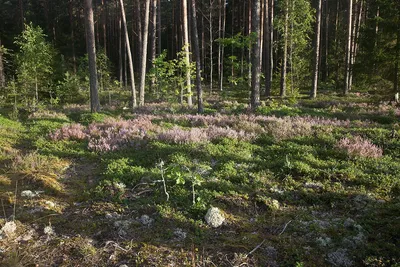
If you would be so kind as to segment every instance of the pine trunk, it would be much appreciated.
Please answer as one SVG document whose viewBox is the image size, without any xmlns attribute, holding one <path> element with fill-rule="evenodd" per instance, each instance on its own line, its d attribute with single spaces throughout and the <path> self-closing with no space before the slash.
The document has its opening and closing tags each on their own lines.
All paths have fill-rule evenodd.
<svg viewBox="0 0 400 267">
<path fill-rule="evenodd" d="M 136 107 L 137 106 L 136 93 L 133 64 L 131 50 L 129 38 L 128 29 L 126 19 L 125 10 L 123 0 L 119 0 L 119 1 L 121 8 L 122 22 L 124 26 L 126 49 L 127 57 L 129 66 L 131 82 L 131 107 L 132 109 Z"/>
<path fill-rule="evenodd" d="M 353 18 L 353 0 L 349 0 L 348 13 L 348 30 L 346 50 L 346 60 L 345 75 L 345 79 L 344 94 L 347 95 L 351 89 L 350 86 L 350 73 L 351 69 L 352 51 L 352 34 L 353 26 L 352 28 Z"/>
<path fill-rule="evenodd" d="M 85 3 L 85 12 L 86 40 L 87 50 L 89 61 L 90 85 L 90 94 L 91 112 L 96 112 L 100 111 L 100 106 L 98 94 L 98 85 L 97 76 L 96 57 L 95 37 L 94 28 L 94 20 L 92 4 L 92 0 L 85 0 L 84 5 Z"/>
<path fill-rule="evenodd" d="M 201 59 L 199 46 L 199 42 L 197 24 L 196 4 L 196 0 L 191 0 L 191 4 L 192 24 L 192 31 L 193 37 L 192 35 L 193 43 L 193 50 L 196 62 L 196 79 L 197 99 L 198 113 L 203 113 L 203 94 L 201 80 Z"/>
<path fill-rule="evenodd" d="M 321 30 L 321 18 L 322 4 L 322 0 L 318 0 L 318 4 L 316 16 L 315 38 L 314 55 L 314 63 L 313 78 L 313 82 L 311 96 L 312 98 L 316 98 L 317 94 L 318 82 L 319 69 L 320 55 L 320 50 Z"/>
<path fill-rule="evenodd" d="M 283 39 L 284 37 L 283 56 L 282 60 L 281 73 L 280 90 L 280 94 L 281 98 L 286 97 L 286 87 L 287 67 L 288 47 L 288 37 L 289 17 L 289 6 L 288 0 L 286 0 L 285 3 L 285 13 L 284 30 L 284 34 Z"/>
<path fill-rule="evenodd" d="M 149 22 L 150 4 L 150 0 L 146 0 L 145 11 L 144 16 L 145 14 L 144 24 L 143 35 L 142 42 L 143 40 L 142 54 L 141 59 L 142 57 L 141 68 L 140 91 L 140 100 L 139 105 L 142 106 L 144 105 L 145 97 L 145 85 L 146 71 L 147 57 L 147 53 L 149 26 Z"/>
<path fill-rule="evenodd" d="M 186 59 L 186 69 L 187 67 L 186 74 L 186 87 L 188 96 L 187 97 L 189 106 L 192 106 L 192 102 L 191 81 L 190 61 L 189 50 L 189 39 L 188 18 L 188 11 L 187 0 L 182 0 L 182 10 L 183 28 L 184 48 Z"/>
<path fill-rule="evenodd" d="M 4 88 L 6 83 L 5 76 L 3 60 L 3 49 L 1 43 L 1 37 L 0 40 L 0 88 Z"/>
<path fill-rule="evenodd" d="M 260 66 L 261 66 L 260 61 L 260 44 L 261 46 L 260 39 L 260 0 L 253 0 L 252 7 L 252 25 L 251 29 L 252 33 L 255 33 L 257 37 L 255 42 L 253 42 L 252 47 L 252 53 L 251 72 L 252 70 L 251 79 L 251 102 L 250 100 L 251 109 L 254 110 L 257 108 L 260 102 L 260 73 L 261 75 Z"/>
</svg>

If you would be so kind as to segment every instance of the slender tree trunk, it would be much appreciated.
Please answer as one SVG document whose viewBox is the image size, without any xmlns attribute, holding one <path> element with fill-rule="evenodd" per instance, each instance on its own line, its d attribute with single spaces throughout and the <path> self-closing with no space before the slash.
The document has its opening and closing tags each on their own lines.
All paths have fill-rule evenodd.
<svg viewBox="0 0 400 267">
<path fill-rule="evenodd" d="M 188 105 L 192 107 L 192 102 L 191 81 L 190 61 L 189 50 L 189 39 L 188 18 L 188 11 L 187 0 L 182 0 L 182 8 L 183 14 L 182 12 L 183 20 L 183 30 L 184 44 L 184 48 L 186 56 L 186 64 L 187 68 L 186 73 L 186 82 L 188 98 Z"/>
<path fill-rule="evenodd" d="M 73 68 L 75 74 L 77 70 L 76 60 L 75 43 L 75 41 L 74 25 L 73 8 L 73 0 L 70 0 L 69 3 L 69 14 L 71 33 L 70 33 L 72 52 L 72 56 Z"/>
<path fill-rule="evenodd" d="M 363 9 L 363 0 L 359 0 L 358 6 L 358 16 L 354 18 L 355 22 L 354 22 L 352 39 L 351 58 L 350 72 L 349 79 L 349 85 L 350 91 L 352 87 L 353 75 L 353 67 L 355 63 L 357 55 L 358 49 L 358 41 L 360 33 L 361 24 Z"/>
<path fill-rule="evenodd" d="M 274 0 L 268 0 L 266 1 L 270 4 L 266 6 L 267 14 L 269 14 L 267 19 L 266 20 L 267 23 L 266 28 L 266 34 L 267 38 L 266 43 L 267 61 L 267 65 L 265 71 L 266 86 L 265 91 L 265 95 L 268 97 L 272 96 L 271 95 L 271 91 L 273 75 L 274 55 L 273 44 L 274 32 L 273 28 L 274 12 Z"/>
<path fill-rule="evenodd" d="M 260 47 L 260 72 L 262 72 L 263 62 L 263 57 L 264 43 L 264 39 L 265 15 L 265 4 L 266 0 L 259 0 L 261 1 L 260 16 L 260 29 L 259 33 Z"/>
<path fill-rule="evenodd" d="M 328 61 L 329 53 L 329 22 L 330 12 L 328 2 L 328 0 L 324 0 L 325 2 L 325 38 L 324 57 L 324 65 L 322 77 L 322 78 L 325 83 L 328 79 L 329 73 L 329 65 Z"/>
<path fill-rule="evenodd" d="M 157 0 L 152 0 L 153 4 L 152 5 L 152 21 L 151 40 L 151 60 L 150 65 L 152 69 L 153 67 L 153 63 L 156 57 L 157 45 L 157 39 L 156 41 L 157 35 L 157 8 L 158 10 L 157 4 Z M 153 92 L 155 85 L 155 78 L 151 78 L 150 87 Z"/>
<path fill-rule="evenodd" d="M 223 87 L 224 71 L 224 58 L 225 48 L 222 44 L 221 46 L 221 50 L 220 67 L 220 79 L 219 83 L 220 91 L 223 91 Z M 222 9 L 223 7 L 223 11 L 222 30 L 222 36 L 220 36 L 224 39 L 225 38 L 226 20 L 226 9 L 225 0 L 223 3 Z"/>
<path fill-rule="evenodd" d="M 249 37 L 251 35 L 252 25 L 253 24 L 252 19 L 252 1 L 258 1 L 256 0 L 248 0 L 248 33 Z M 247 62 L 249 67 L 252 61 L 251 55 L 252 49 L 251 47 L 248 47 Z M 252 69 L 250 66 L 248 69 L 248 77 L 247 82 L 248 80 L 248 86 L 251 87 L 252 80 L 251 79 Z"/>
<path fill-rule="evenodd" d="M 212 17 L 213 5 L 214 1 L 212 0 L 210 0 L 209 15 L 209 29 L 210 47 L 210 91 L 212 94 L 213 88 L 213 68 L 214 70 L 213 61 L 213 42 L 214 44 L 213 35 L 213 15 Z"/>
<path fill-rule="evenodd" d="M 96 67 L 96 49 L 95 42 L 94 23 L 92 3 L 92 0 L 85 0 L 84 5 L 85 3 L 85 17 L 86 35 L 86 39 L 87 49 L 89 61 L 90 85 L 90 94 L 91 112 L 97 112 L 100 110 L 100 106 L 98 94 L 97 68 Z"/>
<path fill-rule="evenodd" d="M 260 59 L 260 4 L 260 0 L 253 0 L 252 7 L 252 26 L 251 28 L 252 32 L 257 34 L 256 41 L 252 45 L 252 65 L 251 70 L 252 68 L 251 83 L 251 98 L 250 105 L 252 110 L 256 109 L 260 102 L 260 73 L 261 75 L 260 66 L 261 68 Z"/>
<path fill-rule="evenodd" d="M 106 23 L 107 13 L 106 15 L 106 10 L 104 2 L 104 0 L 102 0 L 102 20 L 103 38 L 103 46 L 105 55 L 107 55 L 107 38 Z"/>
<path fill-rule="evenodd" d="M 122 48 L 122 24 L 120 12 L 119 12 L 117 16 L 118 18 L 118 54 L 119 72 L 119 79 L 120 87 L 124 86 L 123 85 L 123 67 Z M 117 10 L 119 9 L 118 5 L 119 5 L 117 1 Z"/>
<path fill-rule="evenodd" d="M 4 69 L 3 58 L 3 48 L 1 44 L 1 37 L 0 40 L 0 88 L 4 88 L 6 84 Z"/>
<path fill-rule="evenodd" d="M 146 0 L 145 11 L 144 16 L 145 14 L 144 24 L 143 35 L 143 39 L 142 55 L 141 70 L 140 91 L 140 100 L 139 105 L 142 106 L 144 105 L 145 97 L 145 85 L 146 71 L 147 55 L 147 51 L 149 30 L 149 18 L 150 4 L 150 0 Z"/>
<path fill-rule="evenodd" d="M 126 19 L 125 10 L 123 0 L 119 0 L 119 2 L 121 7 L 122 23 L 123 21 L 125 36 L 126 48 L 128 59 L 129 68 L 130 72 L 131 84 L 131 105 L 132 109 L 136 107 L 137 106 L 136 93 L 133 64 L 132 58 L 131 49 L 129 38 L 128 29 Z"/>
<path fill-rule="evenodd" d="M 218 39 L 220 40 L 222 36 L 221 34 L 222 32 L 222 8 L 223 8 L 222 4 L 222 0 L 219 0 L 219 7 L 218 24 Z M 220 41 L 218 44 L 218 81 L 218 83 L 221 79 L 221 63 L 222 45 Z"/>
<path fill-rule="evenodd" d="M 137 14 L 136 15 L 137 35 L 137 39 L 138 39 L 137 45 L 138 49 L 137 58 L 138 63 L 141 64 L 142 62 L 143 50 L 143 36 L 142 29 L 143 31 L 142 22 L 142 15 L 141 0 L 135 0 L 136 5 L 137 9 L 136 7 Z"/>
<path fill-rule="evenodd" d="M 284 34 L 283 38 L 284 38 L 283 54 L 281 70 L 280 93 L 281 98 L 282 97 L 286 97 L 286 87 L 287 67 L 288 47 L 288 37 L 289 17 L 289 1 L 287 0 L 285 2 L 285 15 L 284 30 Z"/>
<path fill-rule="evenodd" d="M 396 94 L 400 93 L 399 88 L 399 70 L 400 52 L 400 4 L 398 1 L 397 6 L 397 15 L 398 19 L 397 32 L 396 54 L 395 55 L 395 70 L 394 89 L 394 93 Z M 398 99 L 395 100 L 398 101 Z"/>
<path fill-rule="evenodd" d="M 312 98 L 316 98 L 317 94 L 318 82 L 319 67 L 320 57 L 320 49 L 321 29 L 321 22 L 322 0 L 318 0 L 318 4 L 316 16 L 316 27 L 315 36 L 314 57 L 314 65 L 313 82 L 311 96 Z"/>
<path fill-rule="evenodd" d="M 162 32 L 161 11 L 161 0 L 158 0 L 157 7 L 157 32 L 158 50 L 158 55 L 161 55 L 162 51 Z"/>
<path fill-rule="evenodd" d="M 347 95 L 351 89 L 349 84 L 350 80 L 350 76 L 352 52 L 352 32 L 353 26 L 352 28 L 353 18 L 353 0 L 349 0 L 348 13 L 348 33 L 347 37 L 346 56 L 346 60 L 345 77 L 345 81 L 344 94 Z"/>
<path fill-rule="evenodd" d="M 23 31 L 25 29 L 24 25 L 25 21 L 24 12 L 23 0 L 19 0 L 19 4 L 20 18 L 21 30 Z"/>
<path fill-rule="evenodd" d="M 192 31 L 193 37 L 192 35 L 193 43 L 193 49 L 196 61 L 196 79 L 197 99 L 198 113 L 203 113 L 203 93 L 201 81 L 201 59 L 199 45 L 197 23 L 196 4 L 196 0 L 191 0 L 191 4 L 192 24 Z"/>
</svg>

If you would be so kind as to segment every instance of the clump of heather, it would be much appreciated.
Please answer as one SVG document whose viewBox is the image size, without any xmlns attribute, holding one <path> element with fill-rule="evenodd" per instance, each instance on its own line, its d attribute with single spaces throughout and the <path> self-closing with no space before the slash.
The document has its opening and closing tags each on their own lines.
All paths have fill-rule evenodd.
<svg viewBox="0 0 400 267">
<path fill-rule="evenodd" d="M 373 144 L 370 140 L 362 138 L 361 136 L 356 136 L 352 138 L 350 138 L 346 137 L 341 139 L 336 143 L 335 147 L 341 150 L 346 152 L 349 156 L 355 157 L 357 156 L 373 158 L 378 158 L 382 157 L 383 153 L 383 150 L 377 146 Z"/>
<path fill-rule="evenodd" d="M 89 125 L 87 130 L 89 138 L 88 148 L 93 151 L 102 152 L 113 151 L 129 147 L 140 146 L 147 137 L 147 131 L 153 128 L 152 122 L 144 118 L 137 118 L 139 119 L 125 120 L 113 120 L 111 119 L 107 120 L 103 123 L 93 123 Z"/>
<path fill-rule="evenodd" d="M 87 140 L 89 150 L 101 152 L 113 151 L 129 147 L 140 146 L 148 136 L 148 131 L 154 130 L 155 128 L 151 122 L 146 116 L 142 118 L 140 118 L 129 120 L 120 120 L 108 119 L 104 122 L 100 123 L 93 123 L 86 127 L 85 127 L 80 124 L 72 124 L 64 126 L 53 133 L 50 134 L 50 138 L 55 141 L 62 140 Z"/>
<path fill-rule="evenodd" d="M 86 132 L 85 127 L 80 124 L 74 123 L 75 124 L 64 125 L 62 128 L 58 129 L 54 132 L 49 135 L 51 139 L 55 141 L 66 140 L 83 140 L 87 138 L 88 136 Z"/>
<path fill-rule="evenodd" d="M 195 143 L 199 143 L 208 141 L 207 133 L 203 129 L 199 128 L 192 128 L 188 130 L 185 130 L 176 126 L 171 129 L 169 129 L 159 134 L 158 137 L 159 140 L 162 141 L 179 144 Z"/>
<path fill-rule="evenodd" d="M 194 127 L 187 130 L 175 126 L 174 128 L 164 131 L 158 135 L 158 140 L 173 143 L 179 144 L 198 143 L 206 142 L 215 140 L 223 138 L 227 138 L 245 140 L 249 140 L 255 137 L 255 135 L 244 131 L 237 131 L 233 129 L 228 127 L 224 127 L 212 126 L 205 128 L 198 128 Z"/>
<path fill-rule="evenodd" d="M 29 115 L 29 119 L 39 119 L 37 118 L 44 119 L 56 119 L 68 121 L 69 120 L 67 116 L 63 113 L 58 112 L 49 110 L 39 110 L 34 112 Z"/>
</svg>

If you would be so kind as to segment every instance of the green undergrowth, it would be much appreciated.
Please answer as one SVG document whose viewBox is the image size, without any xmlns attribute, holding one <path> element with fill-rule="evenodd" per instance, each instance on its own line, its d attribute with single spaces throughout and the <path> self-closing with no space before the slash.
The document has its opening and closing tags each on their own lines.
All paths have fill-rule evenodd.
<svg viewBox="0 0 400 267">
<path fill-rule="evenodd" d="M 44 118 L 38 117 L 19 122 L 15 122 L 0 116 L 0 135 L 2 170 L 0 176 L 1 192 L 8 208 L 12 206 L 16 179 L 20 182 L 21 189 L 45 190 L 44 196 L 62 204 L 56 209 L 58 216 L 51 221 L 64 234 L 76 235 L 66 243 L 56 239 L 54 246 L 63 249 L 72 265 L 85 257 L 85 263 L 100 263 L 108 250 L 98 245 L 113 239 L 123 247 L 113 254 L 117 262 L 124 262 L 139 266 L 166 266 L 166 260 L 162 253 L 167 253 L 183 266 L 211 262 L 218 266 L 225 266 L 245 264 L 249 266 L 266 266 L 276 264 L 283 266 L 328 266 L 335 252 L 344 250 L 344 255 L 356 265 L 387 266 L 399 263 L 399 225 L 397 216 L 400 205 L 400 136 L 397 113 L 370 112 L 361 105 L 366 102 L 349 102 L 334 98 L 311 101 L 306 100 L 295 103 L 266 103 L 257 110 L 258 115 L 275 116 L 305 116 L 346 119 L 353 121 L 347 126 L 324 126 L 310 134 L 288 135 L 284 138 L 263 132 L 246 141 L 229 138 L 220 138 L 210 141 L 181 144 L 150 138 L 141 147 L 130 147 L 108 152 L 94 152 L 88 149 L 88 140 L 51 140 L 49 134 L 66 124 L 80 123 L 86 126 L 93 122 L 102 122 L 108 118 L 131 117 L 130 113 L 103 112 L 98 114 L 91 114 L 84 111 Z M 352 154 L 338 146 L 339 141 L 345 138 L 351 139 L 360 136 L 383 151 L 381 156 L 369 157 L 362 154 Z M 145 213 L 155 221 L 148 228 L 136 220 L 126 229 L 123 239 L 113 223 L 104 219 L 107 213 L 117 213 L 124 218 L 138 218 Z M 227 222 L 217 230 L 207 226 L 203 217 L 211 206 L 221 208 Z M 165 130 L 178 126 L 188 129 L 193 126 L 187 121 L 165 121 L 158 118 L 152 122 Z M 17 207 L 22 223 L 29 223 L 24 210 L 39 205 L 40 200 L 20 200 L 26 205 Z M 172 106 L 168 108 L 141 111 L 147 114 L 183 113 L 189 111 Z M 226 113 L 234 114 L 244 106 L 229 103 L 224 109 Z M 212 114 L 221 108 L 221 103 L 210 103 L 207 110 Z M 179 228 L 188 235 L 184 240 L 177 241 L 175 230 Z M 349 108 L 350 104 L 360 104 L 363 109 Z M 92 238 L 98 243 L 87 243 L 85 237 Z M 141 117 L 139 108 L 134 116 Z M 259 245 L 258 250 L 247 254 Z M 333 109 L 329 101 L 338 107 Z"/>
</svg>

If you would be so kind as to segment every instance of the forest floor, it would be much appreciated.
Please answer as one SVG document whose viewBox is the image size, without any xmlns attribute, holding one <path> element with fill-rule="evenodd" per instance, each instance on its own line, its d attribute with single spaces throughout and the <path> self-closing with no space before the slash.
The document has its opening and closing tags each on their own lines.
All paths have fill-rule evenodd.
<svg viewBox="0 0 400 267">
<path fill-rule="evenodd" d="M 8 119 L 5 112 L 0 117 L 0 266 L 400 266 L 400 107 L 389 103 L 372 103 L 367 96 L 351 96 L 346 98 L 330 95 L 317 100 L 281 101 L 267 101 L 253 113 L 248 112 L 245 104 L 215 98 L 206 102 L 205 115 L 196 115 L 195 109 L 167 103 L 149 104 L 132 112 L 119 108 L 105 108 L 100 114 L 89 114 L 87 106 L 68 105 L 63 108 L 37 111 L 20 115 L 19 122 Z M 218 207 L 225 219 L 221 226 L 212 227 L 204 219 L 209 207 Z"/>
</svg>

